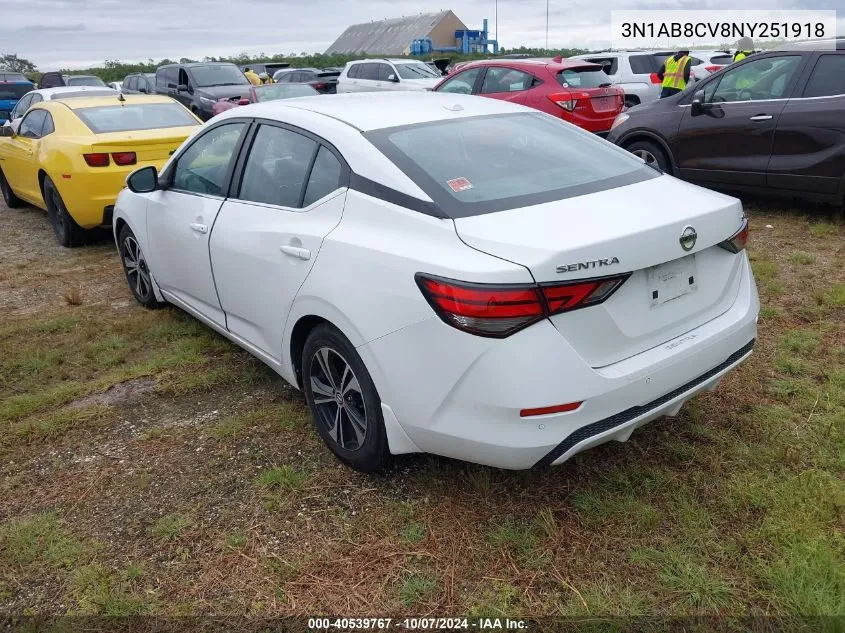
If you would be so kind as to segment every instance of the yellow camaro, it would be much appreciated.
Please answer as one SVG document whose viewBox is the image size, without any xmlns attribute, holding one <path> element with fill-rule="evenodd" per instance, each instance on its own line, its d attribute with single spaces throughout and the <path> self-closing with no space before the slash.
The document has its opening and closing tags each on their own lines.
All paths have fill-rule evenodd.
<svg viewBox="0 0 845 633">
<path fill-rule="evenodd" d="M 8 207 L 15 207 L 27 202 L 47 211 L 58 240 L 63 246 L 77 246 L 84 242 L 87 229 L 110 224 L 114 203 L 130 172 L 140 167 L 153 165 L 160 169 L 172 153 L 202 121 L 170 97 L 147 95 L 120 95 L 116 92 L 114 96 L 79 97 L 41 102 L 29 109 L 20 123 L 16 134 L 8 127 L 3 127 L 0 142 L 0 190 Z"/>
</svg>

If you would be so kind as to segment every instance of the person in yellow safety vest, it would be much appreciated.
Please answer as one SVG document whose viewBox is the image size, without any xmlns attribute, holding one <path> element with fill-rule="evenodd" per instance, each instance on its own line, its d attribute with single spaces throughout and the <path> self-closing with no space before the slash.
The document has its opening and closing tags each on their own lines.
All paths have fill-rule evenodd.
<svg viewBox="0 0 845 633">
<path fill-rule="evenodd" d="M 754 44 L 752 39 L 748 37 L 742 37 L 737 43 L 737 48 L 732 61 L 735 63 L 753 54 L 754 50 Z"/>
<path fill-rule="evenodd" d="M 262 84 L 272 84 L 273 82 L 272 78 L 265 72 L 263 72 L 259 74 L 259 78 Z"/>
<path fill-rule="evenodd" d="M 249 81 L 253 85 L 260 85 L 261 81 L 256 73 L 250 68 L 245 68 L 244 74 Z"/>
<path fill-rule="evenodd" d="M 664 98 L 683 91 L 690 79 L 691 63 L 688 50 L 681 50 L 673 56 L 667 58 L 657 73 L 658 78 L 662 81 L 662 87 L 660 98 Z"/>
</svg>

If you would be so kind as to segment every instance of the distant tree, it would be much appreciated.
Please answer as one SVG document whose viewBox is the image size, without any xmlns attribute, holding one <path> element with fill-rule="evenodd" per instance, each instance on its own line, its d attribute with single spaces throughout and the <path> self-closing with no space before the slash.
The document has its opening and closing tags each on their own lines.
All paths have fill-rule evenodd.
<svg viewBox="0 0 845 633">
<path fill-rule="evenodd" d="M 5 68 L 11 71 L 25 74 L 37 72 L 37 66 L 32 62 L 26 59 L 20 57 L 16 54 L 4 54 L 0 56 L 0 68 Z"/>
<path fill-rule="evenodd" d="M 182 64 L 194 63 L 197 61 L 186 57 L 183 57 L 179 59 L 179 63 Z"/>
</svg>

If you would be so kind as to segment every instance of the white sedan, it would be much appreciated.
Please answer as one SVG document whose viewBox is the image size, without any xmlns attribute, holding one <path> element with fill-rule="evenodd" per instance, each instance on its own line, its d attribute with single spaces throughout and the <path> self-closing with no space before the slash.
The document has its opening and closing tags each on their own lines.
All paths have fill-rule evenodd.
<svg viewBox="0 0 845 633">
<path fill-rule="evenodd" d="M 180 307 L 258 357 L 304 393 L 321 437 L 342 461 L 364 472 L 382 468 L 393 454 L 427 452 L 514 470 L 560 463 L 580 451 L 609 440 L 626 440 L 635 428 L 662 415 L 674 415 L 695 393 L 714 388 L 724 375 L 748 357 L 754 344 L 759 301 L 746 252 L 747 224 L 740 201 L 661 174 L 624 150 L 548 115 L 507 102 L 450 94 L 370 93 L 258 103 L 218 114 L 186 141 L 158 175 L 152 166 L 135 171 L 116 203 L 113 228 L 129 285 L 138 302 L 151 308 L 167 302 Z"/>
</svg>

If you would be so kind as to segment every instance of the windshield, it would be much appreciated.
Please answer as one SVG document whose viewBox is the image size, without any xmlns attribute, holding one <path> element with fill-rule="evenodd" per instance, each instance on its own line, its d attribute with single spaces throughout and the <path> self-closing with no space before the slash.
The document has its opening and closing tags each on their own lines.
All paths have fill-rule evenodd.
<svg viewBox="0 0 845 633">
<path fill-rule="evenodd" d="M 421 63 L 403 63 L 394 65 L 401 79 L 425 79 L 440 78 L 440 75 L 425 64 Z"/>
<path fill-rule="evenodd" d="M 595 192 L 642 181 L 660 175 L 632 155 L 593 136 L 543 114 L 522 113 L 471 117 L 377 130 L 364 134 L 370 141 L 427 193 L 448 216 L 456 218 L 542 203 Z"/>
<path fill-rule="evenodd" d="M 594 88 L 611 85 L 607 75 L 600 67 L 586 67 L 580 68 L 565 69 L 557 74 L 557 78 L 562 87 L 569 88 Z"/>
<path fill-rule="evenodd" d="M 0 100 L 10 100 L 15 101 L 21 98 L 25 94 L 33 89 L 33 84 L 29 83 L 0 83 Z"/>
<path fill-rule="evenodd" d="M 181 105 L 174 103 L 150 103 L 80 108 L 74 111 L 93 133 L 104 133 L 199 125 L 198 121 Z"/>
<path fill-rule="evenodd" d="M 258 101 L 261 102 L 306 96 L 311 96 L 319 93 L 308 84 L 270 84 L 262 86 L 256 86 L 254 90 Z"/>
<path fill-rule="evenodd" d="M 189 69 L 198 87 L 207 87 L 227 85 L 249 85 L 249 82 L 239 68 L 233 65 L 208 65 L 204 66 L 194 66 Z"/>
<path fill-rule="evenodd" d="M 68 76 L 66 83 L 69 86 L 105 86 L 105 84 L 99 77 L 93 76 Z"/>
</svg>

